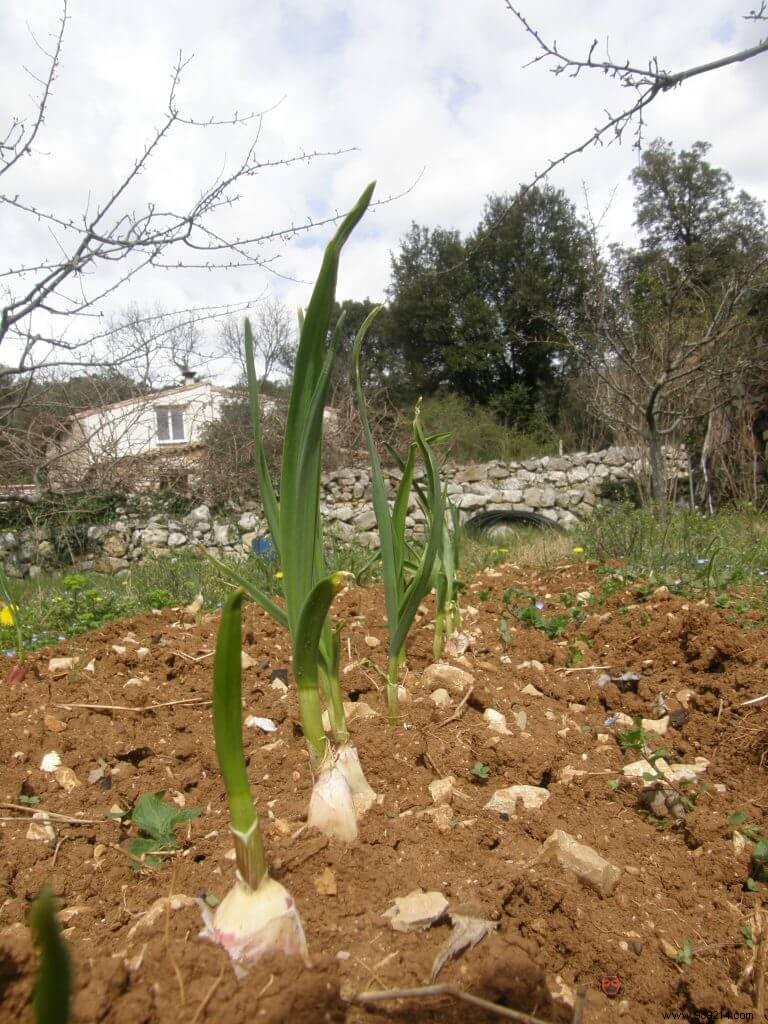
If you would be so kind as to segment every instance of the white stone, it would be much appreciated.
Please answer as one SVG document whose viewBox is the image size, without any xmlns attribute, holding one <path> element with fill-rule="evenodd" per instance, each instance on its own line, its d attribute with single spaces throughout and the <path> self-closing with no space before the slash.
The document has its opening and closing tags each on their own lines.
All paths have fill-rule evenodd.
<svg viewBox="0 0 768 1024">
<path fill-rule="evenodd" d="M 522 803 L 524 810 L 531 810 L 540 808 L 550 797 L 549 791 L 543 788 L 527 785 L 514 785 L 496 791 L 488 802 L 484 805 L 484 809 L 515 817 L 518 802 Z"/>
<path fill-rule="evenodd" d="M 438 688 L 431 693 L 430 698 L 437 708 L 445 708 L 451 705 L 452 702 L 451 697 L 447 690 L 443 688 Z"/>
<path fill-rule="evenodd" d="M 71 768 L 62 766 L 57 769 L 54 773 L 54 777 L 61 788 L 69 793 L 75 788 L 79 787 L 81 783 Z"/>
<path fill-rule="evenodd" d="M 78 661 L 77 657 L 56 657 L 50 659 L 48 665 L 48 670 L 50 674 L 56 676 L 63 675 L 74 669 Z"/>
<path fill-rule="evenodd" d="M 593 888 L 603 897 L 609 897 L 615 889 L 621 875 L 621 869 L 612 864 L 590 847 L 577 841 L 574 837 L 557 828 L 548 838 L 542 846 L 542 856 L 552 856 L 563 869 L 573 873 L 583 882 Z"/>
<path fill-rule="evenodd" d="M 448 908 L 448 902 L 442 893 L 435 891 L 425 892 L 419 888 L 404 897 L 396 898 L 393 906 L 382 915 L 389 919 L 392 929 L 401 932 L 422 931 L 427 929 L 444 915 Z"/>
<path fill-rule="evenodd" d="M 453 789 L 455 782 L 455 777 L 451 775 L 444 778 L 434 780 L 430 783 L 428 788 L 432 799 L 435 805 L 450 804 L 453 797 Z"/>
<path fill-rule="evenodd" d="M 423 671 L 421 679 L 425 685 L 437 687 L 443 687 L 456 694 L 462 694 L 474 684 L 474 677 L 468 672 L 458 667 L 442 663 L 438 663 L 429 666 Z"/>
<path fill-rule="evenodd" d="M 56 751 L 51 751 L 43 756 L 40 766 L 40 770 L 47 773 L 54 773 L 61 765 L 61 759 L 59 755 Z"/>
<path fill-rule="evenodd" d="M 256 716 L 249 716 L 245 718 L 244 725 L 249 728 L 257 729 L 263 732 L 270 733 L 277 731 L 277 724 L 272 719 Z"/>
<path fill-rule="evenodd" d="M 501 713 L 491 708 L 486 708 L 483 713 L 483 717 L 491 731 L 504 735 L 510 735 L 510 730 L 508 729 L 505 716 Z"/>
<path fill-rule="evenodd" d="M 171 532 L 168 536 L 167 541 L 168 547 L 179 547 L 184 545 L 187 543 L 187 539 L 185 535 L 179 532 Z"/>
<path fill-rule="evenodd" d="M 56 839 L 56 834 L 50 818 L 47 812 L 43 811 L 37 811 L 32 816 L 32 820 L 26 833 L 26 838 L 35 841 L 41 841 L 53 844 Z"/>
</svg>

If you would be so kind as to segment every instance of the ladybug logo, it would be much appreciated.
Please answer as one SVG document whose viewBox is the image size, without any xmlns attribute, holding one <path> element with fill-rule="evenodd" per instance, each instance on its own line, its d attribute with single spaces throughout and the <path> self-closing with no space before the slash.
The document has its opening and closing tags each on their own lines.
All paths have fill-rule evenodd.
<svg viewBox="0 0 768 1024">
<path fill-rule="evenodd" d="M 617 997 L 623 993 L 623 983 L 618 975 L 613 975 L 603 974 L 599 980 L 599 988 L 605 996 L 612 999 Z"/>
</svg>

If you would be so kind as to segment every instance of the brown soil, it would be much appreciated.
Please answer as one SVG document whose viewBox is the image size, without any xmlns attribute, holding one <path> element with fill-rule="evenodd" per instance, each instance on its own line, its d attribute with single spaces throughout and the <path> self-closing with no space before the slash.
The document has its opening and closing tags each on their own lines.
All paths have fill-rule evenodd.
<svg viewBox="0 0 768 1024">
<path fill-rule="evenodd" d="M 308 969 L 296 961 L 262 962 L 238 981 L 223 950 L 202 939 L 198 905 L 156 904 L 169 895 L 224 897 L 234 877 L 224 795 L 213 749 L 209 705 L 192 703 L 138 711 L 65 708 L 64 703 L 139 707 L 190 698 L 209 699 L 216 618 L 181 626 L 173 612 L 140 616 L 34 656 L 26 681 L 0 690 L 5 727 L 0 736 L 0 864 L 0 1024 L 29 1020 L 36 959 L 26 926 L 30 902 L 46 883 L 57 894 L 76 973 L 73 1021 L 142 1024 L 277 1022 L 488 1021 L 499 1018 L 449 997 L 359 1005 L 353 998 L 361 991 L 421 986 L 451 930 L 447 921 L 418 934 L 394 932 L 382 912 L 417 887 L 443 892 L 452 910 L 498 921 L 498 930 L 444 968 L 438 980 L 549 1022 L 572 1020 L 567 990 L 586 989 L 585 1024 L 625 1019 L 650 1024 L 670 1011 L 751 1013 L 765 996 L 766 942 L 751 950 L 740 929 L 757 934 L 765 892 L 748 893 L 749 849 L 737 855 L 727 817 L 744 809 L 763 834 L 768 832 L 768 704 L 738 709 L 734 705 L 768 692 L 768 629 L 730 621 L 734 613 L 660 593 L 638 602 L 633 590 L 616 594 L 555 640 L 517 622 L 508 648 L 498 638 L 503 592 L 510 584 L 540 595 L 554 612 L 563 591 L 599 590 L 592 569 L 583 563 L 541 573 L 508 566 L 479 575 L 465 593 L 465 627 L 476 639 L 457 663 L 474 674 L 474 689 L 459 718 L 442 725 L 457 707 L 436 710 L 420 677 L 432 649 L 428 616 L 413 633 L 403 726 L 392 730 L 380 719 L 356 719 L 351 727 L 369 780 L 384 799 L 362 821 L 360 843 L 348 848 L 300 828 L 311 784 L 293 690 L 284 699 L 270 684 L 271 672 L 290 665 L 287 638 L 259 610 L 248 608 L 245 649 L 256 663 L 244 673 L 245 710 L 279 723 L 273 735 L 246 730 L 254 794 L 265 817 L 273 874 L 293 893 L 303 917 L 313 963 Z M 660 826 L 637 806 L 640 783 L 607 786 L 637 754 L 624 754 L 605 718 L 618 712 L 654 718 L 654 700 L 663 693 L 671 710 L 682 708 L 687 688 L 693 695 L 663 741 L 675 762 L 709 759 L 705 790 L 683 825 Z M 383 708 L 380 677 L 362 659 L 384 666 L 386 640 L 381 592 L 372 587 L 343 594 L 339 609 L 346 621 L 343 682 L 350 698 Z M 204 813 L 181 830 L 182 848 L 158 869 L 135 868 L 125 850 L 134 831 L 105 815 L 151 790 Z M 623 870 L 613 895 L 603 898 L 538 852 L 554 829 L 564 829 Z M 507 820 L 482 808 L 495 790 L 514 783 L 547 787 L 551 798 L 540 808 Z M 28 813 L 10 808 L 22 795 L 39 797 L 39 809 L 89 819 L 84 825 L 57 823 L 53 842 L 26 839 Z M 420 813 L 432 806 L 428 783 L 452 773 L 457 790 L 448 822 Z M 68 793 L 39 767 L 43 755 L 54 749 L 81 784 Z M 595 684 L 601 671 L 639 673 L 637 692 Z M 55 680 L 48 671 L 49 656 L 78 655 L 80 667 Z M 512 735 L 491 733 L 481 713 L 489 706 L 505 714 Z M 624 991 L 613 999 L 598 988 L 603 975 L 619 975 Z M 687 939 L 697 951 L 688 966 L 673 957 Z M 490 767 L 487 783 L 470 774 L 478 760 Z M 88 784 L 89 774 L 103 762 L 104 779 Z M 522 710 L 528 718 L 522 731 L 514 716 Z M 522 693 L 531 683 L 541 695 Z"/>
</svg>

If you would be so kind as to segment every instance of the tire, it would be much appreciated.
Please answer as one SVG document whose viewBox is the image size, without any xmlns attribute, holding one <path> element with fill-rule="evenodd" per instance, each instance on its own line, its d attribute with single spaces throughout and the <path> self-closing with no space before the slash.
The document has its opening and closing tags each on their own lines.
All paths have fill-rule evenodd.
<svg viewBox="0 0 768 1024">
<path fill-rule="evenodd" d="M 493 536 L 496 531 L 507 526 L 513 526 L 517 525 L 530 526 L 562 534 L 566 532 L 561 525 L 536 512 L 520 511 L 510 509 L 506 510 L 498 510 L 482 512 L 468 519 L 464 524 L 464 528 L 469 534 Z"/>
</svg>

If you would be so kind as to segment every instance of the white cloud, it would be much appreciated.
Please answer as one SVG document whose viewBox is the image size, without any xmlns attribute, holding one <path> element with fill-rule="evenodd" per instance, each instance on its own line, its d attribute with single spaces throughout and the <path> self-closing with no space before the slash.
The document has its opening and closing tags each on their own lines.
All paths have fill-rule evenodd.
<svg viewBox="0 0 768 1024">
<path fill-rule="evenodd" d="M 351 241 L 343 259 L 338 289 L 340 298 L 381 298 L 389 279 L 389 256 L 413 221 L 471 231 L 479 219 L 487 193 L 514 190 L 552 157 L 580 142 L 601 119 L 603 108 L 620 109 L 628 94 L 600 76 L 553 77 L 542 64 L 522 69 L 537 51 L 501 0 L 433 0 L 429 4 L 402 0 L 284 0 L 280 3 L 221 0 L 215 5 L 197 0 L 135 0 L 131 5 L 72 0 L 62 65 L 36 156 L 1 186 L 7 193 L 21 192 L 42 206 L 75 215 L 122 176 L 162 118 L 171 69 L 178 51 L 195 57 L 184 75 L 179 98 L 183 110 L 196 117 L 265 108 L 286 97 L 265 121 L 257 153 L 266 160 L 306 151 L 357 146 L 356 152 L 290 168 L 267 170 L 245 186 L 240 204 L 220 217 L 222 231 L 263 231 L 346 209 L 369 179 L 378 178 L 380 194 L 398 193 L 424 175 L 408 195 L 377 210 Z M 585 53 L 593 37 L 608 41 L 611 55 L 641 64 L 654 55 L 670 71 L 711 59 L 753 42 L 757 33 L 723 0 L 701 0 L 696 9 L 668 0 L 635 4 L 580 0 L 519 1 L 543 34 L 574 54 Z M 647 139 L 662 135 L 681 148 L 700 138 L 712 141 L 711 159 L 761 199 L 768 199 L 768 173 L 759 139 L 768 137 L 768 112 L 761 100 L 768 83 L 768 56 L 699 78 L 658 99 L 648 111 Z M 198 130 L 179 128 L 132 190 L 132 204 L 139 208 L 148 201 L 178 205 L 194 196 L 224 164 L 231 167 L 249 140 L 246 128 Z M 307 300 L 309 288 L 257 270 L 222 272 L 146 272 L 109 303 L 108 311 L 135 302 L 176 307 L 241 300 L 271 287 L 294 305 Z M 628 241 L 632 232 L 632 195 L 627 179 L 636 157 L 628 139 L 623 145 L 587 152 L 554 173 L 553 178 L 579 204 L 584 181 L 596 210 L 618 189 L 605 225 L 613 238 Z M 55 5 L 12 0 L 0 8 L 0 31 L 14 60 L 0 67 L 0 123 L 28 107 L 34 87 L 22 67 L 41 68 L 44 63 L 26 28 L 27 21 L 42 42 L 55 27 Z M 276 270 L 303 283 L 313 280 L 329 230 L 325 229 L 276 249 Z M 6 265 L 55 249 L 48 229 L 22 229 L 5 208 L 2 222 Z"/>
</svg>

